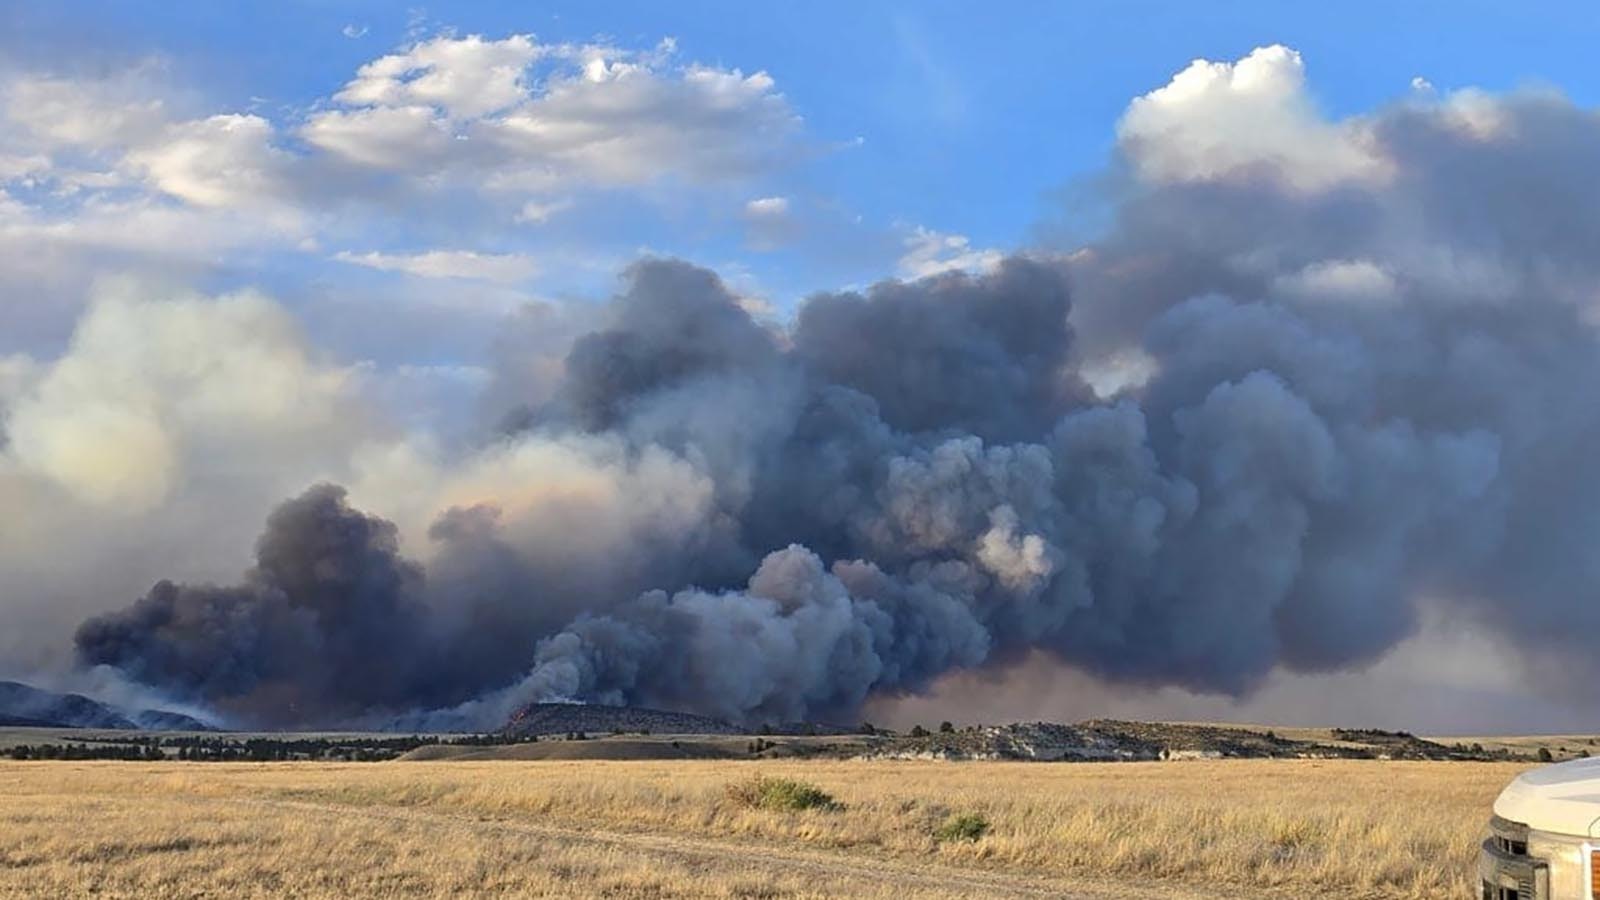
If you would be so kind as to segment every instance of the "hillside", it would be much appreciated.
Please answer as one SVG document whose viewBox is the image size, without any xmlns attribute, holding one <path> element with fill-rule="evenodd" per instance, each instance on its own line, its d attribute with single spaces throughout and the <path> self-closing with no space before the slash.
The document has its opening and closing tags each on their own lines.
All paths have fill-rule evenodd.
<svg viewBox="0 0 1600 900">
<path fill-rule="evenodd" d="M 1509 751 L 1430 741 L 1407 733 L 1362 729 L 1331 729 L 1327 741 L 1285 737 L 1268 730 L 1231 726 L 1092 720 L 1073 725 L 1033 723 L 975 727 L 951 732 L 891 737 L 874 745 L 865 755 L 883 758 L 1084 761 L 1256 758 L 1290 758 L 1494 761 L 1523 758 Z"/>
<path fill-rule="evenodd" d="M 32 727 L 119 730 L 176 731 L 210 731 L 212 727 L 190 716 L 165 710 L 121 710 L 79 694 L 51 692 L 15 681 L 0 681 L 0 725 L 15 727 Z"/>
<path fill-rule="evenodd" d="M 520 709 L 499 736 L 512 741 L 588 738 L 584 749 L 431 749 L 426 752 L 442 757 L 500 758 L 508 756 L 543 758 L 573 754 L 587 758 L 676 758 L 729 753 L 728 736 L 746 735 L 745 754 L 764 758 L 779 757 L 1053 761 L 1130 761 L 1275 758 L 1494 761 L 1532 759 L 1534 754 L 1497 746 L 1428 740 L 1407 733 L 1365 729 L 1299 730 L 1283 734 L 1253 726 L 1091 720 L 1075 724 L 1042 722 L 970 727 L 939 732 L 859 734 L 845 729 L 801 723 L 753 731 L 710 717 L 654 709 L 541 702 Z M 676 736 L 670 743 L 620 736 Z"/>
</svg>

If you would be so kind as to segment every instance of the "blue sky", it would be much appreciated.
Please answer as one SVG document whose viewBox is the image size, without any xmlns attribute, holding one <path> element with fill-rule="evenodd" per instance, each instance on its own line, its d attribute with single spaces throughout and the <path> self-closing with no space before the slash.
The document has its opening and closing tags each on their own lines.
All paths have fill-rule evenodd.
<svg viewBox="0 0 1600 900">
<path fill-rule="evenodd" d="M 1270 3 L 818 3 L 773 5 L 730 3 L 463 3 L 409 8 L 387 3 L 85 3 L 12 5 L 0 14 L 0 49 L 13 69 L 103 78 L 156 57 L 164 66 L 154 89 L 181 95 L 194 113 L 258 112 L 284 129 L 321 106 L 368 61 L 441 33 L 495 39 L 530 33 L 543 43 L 597 42 L 639 51 L 672 37 L 678 62 L 768 74 L 800 123 L 790 158 L 704 190 L 603 190 L 571 205 L 539 233 L 492 227 L 463 214 L 433 228 L 427 219 L 369 220 L 366 234 L 346 236 L 349 252 L 414 252 L 441 245 L 488 253 L 536 252 L 592 262 L 592 268 L 564 266 L 520 287 L 541 295 L 605 293 L 607 272 L 638 250 L 686 255 L 726 271 L 782 308 L 810 291 L 894 275 L 900 246 L 918 229 L 965 237 L 973 248 L 1017 248 L 1040 240 L 1040 221 L 1063 222 L 1076 232 L 1093 226 L 1092 210 L 1074 208 L 1115 147 L 1115 123 L 1132 98 L 1160 86 L 1193 58 L 1234 60 L 1258 46 L 1285 43 L 1305 57 L 1312 96 L 1332 118 L 1355 114 L 1405 96 L 1415 76 L 1442 90 L 1557 85 L 1580 104 L 1593 104 L 1598 92 L 1590 60 L 1600 34 L 1600 13 L 1593 4 L 1406 3 L 1317 5 Z M 253 266 L 235 259 L 216 282 L 247 281 L 294 294 L 318 277 L 340 281 L 352 275 L 313 256 L 272 253 L 272 265 Z M 752 241 L 738 204 L 762 197 L 785 197 L 792 215 L 811 218 L 808 236 Z M 63 323 L 32 331 L 38 339 L 61 338 Z"/>
</svg>

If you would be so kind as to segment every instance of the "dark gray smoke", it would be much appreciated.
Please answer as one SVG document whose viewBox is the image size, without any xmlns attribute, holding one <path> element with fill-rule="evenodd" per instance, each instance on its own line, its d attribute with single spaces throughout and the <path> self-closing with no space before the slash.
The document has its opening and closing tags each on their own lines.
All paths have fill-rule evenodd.
<svg viewBox="0 0 1600 900">
<path fill-rule="evenodd" d="M 226 713 L 264 724 L 291 724 L 357 714 L 375 705 L 404 704 L 430 694 L 434 660 L 425 609 L 418 602 L 423 573 L 398 555 L 395 526 L 348 508 L 343 489 L 323 484 L 284 504 L 271 516 L 256 549 L 257 563 L 240 585 L 225 587 L 160 583 L 129 608 L 85 621 L 75 635 L 79 658 L 87 664 L 116 666 L 135 680 L 168 689 L 185 699 L 210 702 Z"/>
<path fill-rule="evenodd" d="M 752 321 L 730 296 L 714 273 L 686 265 L 642 264 L 630 270 L 630 290 L 616 299 L 611 326 L 578 338 L 566 359 L 565 411 L 578 426 L 595 431 L 616 426 L 643 400 L 667 386 L 761 371 L 777 361 L 774 337 Z"/>
<path fill-rule="evenodd" d="M 801 309 L 794 337 L 796 355 L 821 379 L 859 391 L 875 399 L 884 422 L 898 430 L 920 432 L 950 429 L 992 440 L 1036 440 L 1085 392 L 1067 365 L 1072 333 L 1067 319 L 1070 305 L 1067 283 L 1060 270 L 1013 258 L 1002 263 L 995 274 L 979 279 L 952 277 L 910 284 L 890 282 L 875 286 L 865 294 L 820 294 L 809 299 Z"/>
<path fill-rule="evenodd" d="M 531 531 L 491 505 L 449 511 L 437 523 L 428 580 L 396 554 L 392 529 L 347 508 L 335 489 L 318 488 L 273 516 L 254 571 L 233 589 L 161 585 L 128 610 L 85 623 L 78 640 L 83 659 L 239 714 L 302 722 L 397 716 L 407 725 L 488 727 L 520 702 L 557 698 L 675 708 L 750 721 L 852 716 L 868 696 L 917 691 L 951 669 L 993 666 L 1039 650 L 1106 678 L 1242 696 L 1279 668 L 1317 672 L 1368 664 L 1415 631 L 1423 603 L 1475 621 L 1592 685 L 1600 580 L 1600 349 L 1593 324 L 1600 301 L 1600 120 L 1559 100 L 1526 96 L 1498 102 L 1493 133 L 1462 127 L 1443 106 L 1397 108 L 1368 123 L 1367 137 L 1390 166 L 1381 182 L 1352 181 L 1306 190 L 1269 164 L 1202 180 L 1123 184 L 1113 225 L 1082 252 L 1010 257 L 986 275 L 953 274 L 810 298 L 787 335 L 758 324 L 713 274 L 675 260 L 638 263 L 601 327 L 574 342 L 560 384 L 505 442 L 556 441 L 627 471 L 684 468 L 706 483 L 704 507 L 689 526 L 636 510 L 626 551 L 595 556 L 581 517 Z M 1119 364 L 1127 387 L 1091 392 Z M 654 501 L 642 475 L 631 497 L 643 511 Z"/>
</svg>

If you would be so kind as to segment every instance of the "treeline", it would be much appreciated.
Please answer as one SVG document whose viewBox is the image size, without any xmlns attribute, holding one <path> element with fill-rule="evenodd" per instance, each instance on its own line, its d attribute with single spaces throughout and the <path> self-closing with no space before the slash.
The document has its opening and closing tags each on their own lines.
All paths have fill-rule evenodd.
<svg viewBox="0 0 1600 900">
<path fill-rule="evenodd" d="M 15 760 L 101 760 L 156 761 L 167 759 L 167 755 L 159 748 L 148 744 L 132 745 L 125 744 L 113 745 L 70 744 L 21 745 L 5 748 L 0 754 Z"/>
<path fill-rule="evenodd" d="M 21 745 L 0 749 L 0 757 L 16 760 L 88 760 L 242 762 L 319 761 L 374 762 L 394 759 L 420 747 L 436 744 L 482 746 L 534 742 L 538 738 L 484 734 L 447 737 L 414 735 L 390 737 L 290 738 L 254 737 L 241 739 L 222 736 L 178 736 L 89 740 L 85 742 Z"/>
<path fill-rule="evenodd" d="M 242 741 L 216 737 L 185 737 L 161 739 L 165 748 L 173 751 L 171 755 L 181 761 L 231 762 L 331 761 L 372 762 L 393 759 L 419 747 L 440 743 L 440 739 L 435 737 L 408 736 L 392 738 L 351 739 L 297 738 L 250 738 Z"/>
</svg>

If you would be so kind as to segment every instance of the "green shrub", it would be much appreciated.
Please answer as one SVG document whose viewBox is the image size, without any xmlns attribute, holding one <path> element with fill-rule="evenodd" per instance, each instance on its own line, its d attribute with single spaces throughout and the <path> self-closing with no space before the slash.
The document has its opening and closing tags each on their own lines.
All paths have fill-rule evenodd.
<svg viewBox="0 0 1600 900">
<path fill-rule="evenodd" d="M 974 813 L 964 813 L 949 816 L 935 831 L 933 836 L 941 842 L 964 841 L 976 841 L 983 837 L 991 827 L 989 821 L 981 815 Z"/>
<path fill-rule="evenodd" d="M 810 809 L 834 810 L 842 807 L 831 795 L 814 785 L 786 778 L 757 777 L 752 779 L 728 785 L 726 795 L 732 801 L 743 806 L 778 811 L 798 811 Z"/>
</svg>

